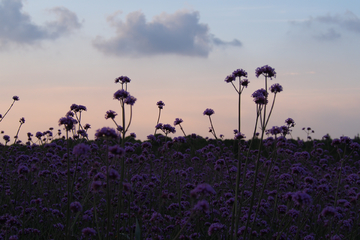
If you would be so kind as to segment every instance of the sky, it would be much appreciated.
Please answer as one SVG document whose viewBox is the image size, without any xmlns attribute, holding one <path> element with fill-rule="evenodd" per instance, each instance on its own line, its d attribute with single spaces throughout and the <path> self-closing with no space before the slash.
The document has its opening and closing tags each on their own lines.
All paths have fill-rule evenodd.
<svg viewBox="0 0 360 240">
<path fill-rule="evenodd" d="M 0 124 L 0 129 L 13 139 L 19 126 L 19 119 L 24 116 L 25 120 L 19 136 L 23 143 L 27 141 L 26 133 L 44 132 L 53 127 L 57 133 L 59 119 L 69 111 L 72 103 L 87 106 L 87 111 L 82 114 L 82 124 L 90 123 L 89 138 L 93 139 L 96 130 L 103 127 L 116 127 L 113 122 L 104 118 L 106 111 L 112 110 L 118 113 L 117 122 L 121 122 L 121 108 L 118 100 L 113 100 L 113 94 L 122 87 L 114 82 L 117 77 L 128 76 L 131 80 L 127 89 L 137 100 L 133 108 L 133 116 L 129 131 L 136 133 L 138 139 L 145 140 L 149 134 L 153 134 L 158 115 L 157 101 L 165 102 L 159 122 L 173 124 L 175 118 L 183 119 L 182 126 L 186 134 L 195 133 L 204 137 L 213 137 L 209 132 L 210 123 L 208 117 L 203 115 L 204 109 L 211 108 L 216 112 L 211 116 L 217 135 L 223 134 L 226 139 L 234 138 L 233 130 L 237 128 L 238 94 L 225 78 L 237 69 L 244 69 L 248 74 L 249 85 L 242 93 L 241 118 L 241 130 L 247 138 L 251 138 L 256 118 L 256 107 L 250 94 L 264 86 L 264 77 L 255 77 L 255 69 L 265 65 L 273 67 L 277 74 L 267 85 L 278 83 L 283 86 L 283 92 L 278 93 L 268 127 L 284 125 L 285 118 L 293 118 L 296 124 L 291 135 L 304 139 L 307 135 L 301 128 L 310 126 L 314 131 L 311 137 L 319 139 L 327 133 L 333 138 L 348 136 L 352 138 L 360 132 L 359 122 L 360 112 L 360 84 L 358 71 L 360 59 L 360 2 L 344 0 L 292 1 L 287 0 L 259 1 L 224 0 L 214 1 L 197 0 L 193 1 L 137 0 L 132 1 L 114 0 L 0 0 L 0 114 L 4 114 L 12 102 L 12 97 L 16 95 L 20 98 Z M 172 137 L 183 135 L 177 126 L 177 131 Z M 125 114 L 129 122 L 129 107 Z"/>
</svg>

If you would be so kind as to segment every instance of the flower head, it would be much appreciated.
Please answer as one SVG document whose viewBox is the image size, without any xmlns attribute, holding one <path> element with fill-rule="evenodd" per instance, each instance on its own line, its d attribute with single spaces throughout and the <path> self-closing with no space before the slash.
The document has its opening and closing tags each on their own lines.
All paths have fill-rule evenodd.
<svg viewBox="0 0 360 240">
<path fill-rule="evenodd" d="M 126 98 L 125 97 L 124 103 L 129 105 L 133 106 L 137 99 L 134 97 L 130 95 Z"/>
<path fill-rule="evenodd" d="M 235 78 L 237 77 L 241 78 L 242 77 L 247 77 L 247 72 L 245 70 L 241 69 L 239 69 L 235 70 L 232 74 Z"/>
<path fill-rule="evenodd" d="M 214 110 L 212 109 L 207 108 L 203 113 L 203 115 L 212 116 L 210 115 L 214 114 Z"/>
<path fill-rule="evenodd" d="M 121 76 L 115 79 L 115 83 L 119 83 L 119 82 L 123 84 L 124 83 L 128 83 L 132 80 L 128 77 L 126 76 Z"/>
<path fill-rule="evenodd" d="M 77 156 L 86 155 L 91 150 L 89 145 L 83 144 L 85 143 L 81 143 L 77 145 L 73 148 L 73 154 Z"/>
<path fill-rule="evenodd" d="M 183 121 L 182 119 L 178 118 L 176 118 L 174 122 L 174 126 L 181 124 Z"/>
<path fill-rule="evenodd" d="M 114 111 L 111 110 L 107 111 L 105 115 L 105 119 L 110 119 L 108 118 L 114 119 L 117 115 L 118 114 Z"/>
<path fill-rule="evenodd" d="M 284 90 L 283 89 L 281 85 L 277 83 L 274 84 L 269 88 L 272 93 L 276 93 L 275 94 L 280 92 Z"/>
<path fill-rule="evenodd" d="M 225 79 L 224 81 L 228 83 L 229 83 L 233 81 L 235 81 L 235 77 L 232 75 L 228 75 Z"/>
<path fill-rule="evenodd" d="M 256 77 L 260 77 L 258 76 L 263 75 L 266 77 L 269 77 L 271 80 L 273 76 L 274 77 L 276 78 L 276 74 L 275 69 L 270 67 L 271 66 L 265 65 L 265 66 L 259 67 L 256 69 L 255 74 L 256 72 Z"/>
<path fill-rule="evenodd" d="M 65 117 L 63 117 L 59 119 L 59 126 L 64 125 L 66 130 L 68 131 L 72 130 L 75 124 L 77 124 L 77 120 L 69 116 Z"/>
<path fill-rule="evenodd" d="M 130 95 L 129 92 L 128 92 L 123 89 L 119 90 L 114 93 L 114 99 L 121 100 L 125 99 Z"/>
<path fill-rule="evenodd" d="M 13 100 L 15 101 L 19 101 L 19 97 L 17 96 L 13 96 Z"/>
<path fill-rule="evenodd" d="M 268 102 L 267 98 L 268 94 L 265 89 L 259 89 L 255 91 L 252 95 L 253 99 L 256 104 L 261 104 L 259 105 L 266 104 L 268 103 Z"/>
<path fill-rule="evenodd" d="M 71 211 L 75 213 L 78 212 L 82 211 L 82 204 L 81 206 L 80 202 L 74 201 L 76 202 L 72 202 L 70 205 L 70 207 Z"/>
<path fill-rule="evenodd" d="M 96 235 L 96 231 L 92 228 L 89 227 L 82 229 L 82 235 L 87 236 L 94 236 Z"/>
<path fill-rule="evenodd" d="M 164 124 L 162 128 L 163 132 L 164 130 L 164 133 L 168 134 L 169 133 L 174 133 L 176 132 L 175 127 L 174 127 L 169 124 Z"/>
<path fill-rule="evenodd" d="M 163 109 L 163 108 L 165 105 L 163 101 L 158 101 L 156 105 L 157 105 L 159 109 Z"/>
<path fill-rule="evenodd" d="M 97 139 L 102 137 L 106 137 L 114 139 L 117 139 L 118 138 L 118 134 L 117 134 L 115 129 L 108 127 L 104 127 L 102 128 L 97 130 L 95 134 L 95 138 Z"/>
<path fill-rule="evenodd" d="M 246 87 L 247 89 L 247 87 L 250 82 L 249 83 L 248 79 L 244 79 L 240 81 L 241 85 L 242 86 Z"/>
<path fill-rule="evenodd" d="M 26 123 L 25 122 L 25 118 L 23 117 L 21 118 L 20 118 L 19 122 L 22 124 Z"/>
</svg>

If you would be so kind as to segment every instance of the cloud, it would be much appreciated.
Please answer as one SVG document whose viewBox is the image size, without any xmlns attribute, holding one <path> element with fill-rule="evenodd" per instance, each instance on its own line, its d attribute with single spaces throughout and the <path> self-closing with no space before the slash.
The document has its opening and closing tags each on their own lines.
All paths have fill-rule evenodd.
<svg viewBox="0 0 360 240">
<path fill-rule="evenodd" d="M 46 39 L 54 40 L 64 35 L 72 33 L 75 30 L 81 27 L 76 14 L 63 7 L 58 7 L 48 10 L 56 16 L 56 21 L 47 22 L 44 26 L 40 26 L 33 23 L 30 16 L 26 13 L 22 12 L 23 5 L 21 0 L 2 0 L 0 3 L 0 48 L 10 44 L 21 45 L 30 45 L 38 43 L 43 40 L 48 40 Z"/>
<path fill-rule="evenodd" d="M 341 38 L 342 36 L 340 32 L 346 30 L 350 32 L 360 33 L 360 20 L 352 11 L 347 11 L 343 14 L 331 15 L 329 14 L 324 16 L 312 17 L 303 21 L 292 21 L 291 23 L 295 26 L 302 26 L 308 30 L 312 31 L 312 35 L 315 39 L 322 40 L 330 41 Z"/>
<path fill-rule="evenodd" d="M 121 12 L 115 13 L 107 18 L 108 23 L 116 30 L 116 35 L 108 40 L 98 35 L 93 41 L 93 46 L 104 53 L 119 56 L 144 56 L 168 54 L 174 54 L 190 56 L 207 57 L 213 46 L 234 46 L 238 47 L 242 45 L 240 41 L 236 39 L 230 42 L 224 41 L 209 33 L 209 27 L 205 24 L 199 23 L 199 12 L 178 11 L 173 14 L 163 13 L 153 18 L 151 22 L 147 22 L 144 14 L 138 11 L 127 14 L 125 22 L 116 19 Z"/>
</svg>

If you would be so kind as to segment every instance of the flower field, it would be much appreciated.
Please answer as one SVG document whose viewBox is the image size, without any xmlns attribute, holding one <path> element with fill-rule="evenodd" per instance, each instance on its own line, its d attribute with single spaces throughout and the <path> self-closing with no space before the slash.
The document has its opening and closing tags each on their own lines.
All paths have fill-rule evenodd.
<svg viewBox="0 0 360 240">
<path fill-rule="evenodd" d="M 90 140 L 87 131 L 91 126 L 81 122 L 81 116 L 87 110 L 85 106 L 73 104 L 67 114 L 59 119 L 60 130 L 54 134 L 52 129 L 46 132 L 28 133 L 28 140 L 24 145 L 17 137 L 25 118 L 20 119 L 19 129 L 12 143 L 11 138 L 3 133 L 4 144 L 0 144 L 0 227 L 0 239 L 201 239 L 270 239 L 279 240 L 302 239 L 306 240 L 321 239 L 360 239 L 360 193 L 359 189 L 360 183 L 360 139 L 343 136 L 332 140 L 328 134 L 319 140 L 311 139 L 311 128 L 304 129 L 308 134 L 308 141 L 294 140 L 290 133 L 296 122 L 289 117 L 282 126 L 267 127 L 278 95 L 284 89 L 277 82 L 268 88 L 268 82 L 277 76 L 275 70 L 267 65 L 256 69 L 256 77 L 265 77 L 264 88 L 255 91 L 252 95 L 257 115 L 254 124 L 254 135 L 247 139 L 241 132 L 241 98 L 249 83 L 246 72 L 240 68 L 224 79 L 231 84 L 238 95 L 238 125 L 232 140 L 218 137 L 210 116 L 216 113 L 211 108 L 204 111 L 205 120 L 209 119 L 209 130 L 213 138 L 204 138 L 194 133 L 187 135 L 181 124 L 183 120 L 177 117 L 172 124 L 161 124 L 161 114 L 166 104 L 160 100 L 157 104 L 159 114 L 146 141 L 136 140 L 136 133 L 129 133 L 136 98 L 127 91 L 130 78 L 122 76 L 116 79 L 114 83 L 121 84 L 121 89 L 114 93 L 114 100 L 119 101 L 120 107 L 119 114 L 112 110 L 106 111 L 105 118 L 114 123 L 114 128 L 104 127 L 96 131 L 95 140 Z M 0 116 L 0 123 L 19 98 L 14 96 L 14 101 L 6 113 Z M 171 137 L 177 131 L 185 136 Z"/>
</svg>

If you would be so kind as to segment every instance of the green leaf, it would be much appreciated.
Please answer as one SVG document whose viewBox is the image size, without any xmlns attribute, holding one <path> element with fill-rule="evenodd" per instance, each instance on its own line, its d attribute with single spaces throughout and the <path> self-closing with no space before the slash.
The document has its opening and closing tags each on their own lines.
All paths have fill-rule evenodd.
<svg viewBox="0 0 360 240">
<path fill-rule="evenodd" d="M 142 238 L 141 232 L 141 228 L 137 218 L 136 219 L 136 223 L 135 236 L 135 240 L 141 240 Z"/>
</svg>

